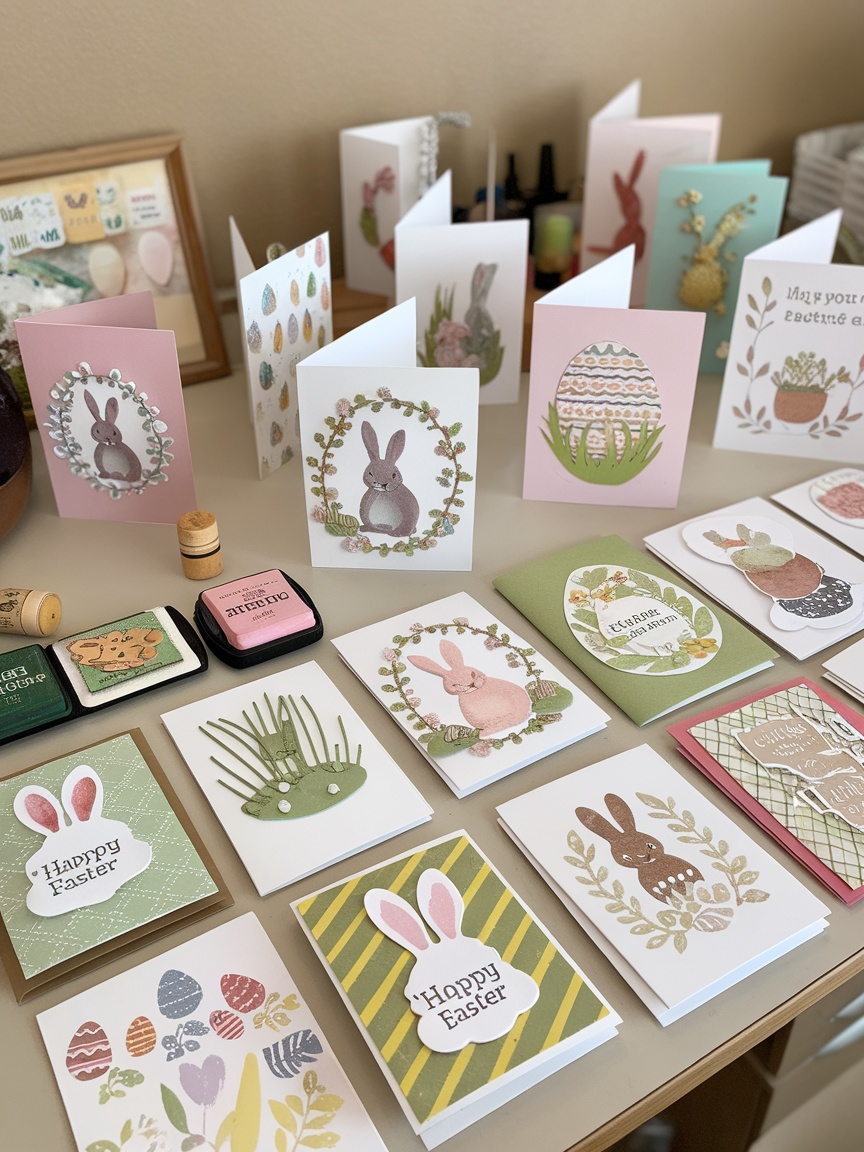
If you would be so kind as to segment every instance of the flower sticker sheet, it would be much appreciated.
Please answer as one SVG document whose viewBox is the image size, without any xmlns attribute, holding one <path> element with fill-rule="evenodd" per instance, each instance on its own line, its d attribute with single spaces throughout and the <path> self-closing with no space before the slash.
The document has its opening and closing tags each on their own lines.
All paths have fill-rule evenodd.
<svg viewBox="0 0 864 1152">
<path fill-rule="evenodd" d="M 646 545 L 709 594 L 797 659 L 805 659 L 864 628 L 864 562 L 760 498 L 752 498 L 645 537 Z"/>
<path fill-rule="evenodd" d="M 608 536 L 580 544 L 507 571 L 494 579 L 494 586 L 614 702 L 640 725 L 769 666 L 776 653 L 721 609 L 709 605 L 673 573 L 617 536 Z"/>
<path fill-rule="evenodd" d="M 59 515 L 74 518 L 173 524 L 185 512 L 197 506 L 174 332 L 157 330 L 153 298 L 148 292 L 85 302 L 14 322 Z"/>
<path fill-rule="evenodd" d="M 534 313 L 523 491 L 524 499 L 648 507 L 676 506 L 687 444 L 704 322 L 704 315 L 629 309 L 628 305 L 635 249 L 632 245 L 539 299 L 534 306 Z"/>
<path fill-rule="evenodd" d="M 770 160 L 748 161 L 663 168 L 659 176 L 646 304 L 649 308 L 694 310 L 706 313 L 705 331 L 699 372 L 722 374 L 725 368 L 744 256 L 777 238 L 789 180 L 770 175 Z"/>
<path fill-rule="evenodd" d="M 714 114 L 640 118 L 641 81 L 635 80 L 589 120 L 582 231 L 581 268 L 586 271 L 608 256 L 634 244 L 636 261 L 630 302 L 635 308 L 645 305 L 657 199 L 657 186 L 661 169 L 669 165 L 711 164 L 716 160 L 722 117 Z"/>
<path fill-rule="evenodd" d="M 396 301 L 416 299 L 418 334 L 417 361 L 423 367 L 476 367 L 479 371 L 480 403 L 517 402 L 521 369 L 528 245 L 528 221 L 520 220 L 451 224 L 451 173 L 446 172 L 396 226 Z"/>
<path fill-rule="evenodd" d="M 424 158 L 424 141 L 433 117 L 424 116 L 340 130 L 339 138 L 343 235 L 346 283 L 349 288 L 384 295 L 392 299 L 395 294 L 394 262 L 394 232 L 396 224 L 421 194 L 423 186 Z"/>
<path fill-rule="evenodd" d="M 714 437 L 714 447 L 858 463 L 864 458 L 864 270 L 860 266 L 830 264 L 842 218 L 839 209 L 779 238 L 745 257 Z"/>
<path fill-rule="evenodd" d="M 342 1145 L 358 1152 L 385 1152 L 381 1140 L 311 1012 L 254 913 L 245 914 L 39 1014 L 37 1020 L 79 1152 L 119 1149 L 274 1148 L 286 1150 Z"/>
<path fill-rule="evenodd" d="M 262 479 L 291 459 L 299 449 L 299 417 L 297 401 L 296 367 L 299 361 L 333 339 L 329 233 L 324 233 L 290 251 L 284 251 L 257 271 L 233 218 L 229 220 L 251 412 L 255 435 L 259 475 Z"/>
<path fill-rule="evenodd" d="M 497 807 L 500 822 L 598 946 L 662 1024 L 667 1025 L 823 930 L 830 910 L 646 744 L 608 758 Z"/>
<path fill-rule="evenodd" d="M 408 735 L 457 795 L 462 797 L 604 727 L 609 717 L 553 666 L 467 593 L 458 593 L 336 638 L 332 641 L 344 660 Z"/>
<path fill-rule="evenodd" d="M 774 494 L 770 498 L 860 556 L 864 557 L 864 470 L 857 468 L 841 468 L 820 475 L 811 480 Z"/>
<path fill-rule="evenodd" d="M 466 833 L 458 831 L 293 903 L 292 908 L 381 1068 L 412 1128 L 427 1148 L 434 1148 L 550 1074 L 614 1036 L 620 1019 Z"/>
<path fill-rule="evenodd" d="M 478 420 L 478 368 L 417 368 L 415 356 L 416 313 L 410 300 L 368 322 L 308 358 L 298 366 L 301 441 L 312 566 L 410 570 L 468 571 L 472 564 Z"/>
<path fill-rule="evenodd" d="M 311 661 L 162 714 L 164 724 L 238 852 L 257 889 L 263 896 L 430 819 L 431 808 L 321 669 Z"/>
<path fill-rule="evenodd" d="M 831 891 L 849 905 L 864 898 L 864 719 L 806 679 L 797 679 L 689 719 L 669 729 L 683 754 Z"/>
</svg>

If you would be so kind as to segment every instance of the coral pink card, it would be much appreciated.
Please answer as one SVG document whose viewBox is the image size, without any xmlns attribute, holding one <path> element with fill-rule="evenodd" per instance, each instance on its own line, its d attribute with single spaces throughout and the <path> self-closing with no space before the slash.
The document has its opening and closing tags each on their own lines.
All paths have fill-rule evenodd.
<svg viewBox="0 0 864 1152">
<path fill-rule="evenodd" d="M 864 898 L 864 718 L 805 678 L 797 678 L 669 727 L 683 755 L 840 899 L 850 905 Z"/>
<path fill-rule="evenodd" d="M 632 245 L 543 297 L 534 305 L 534 315 L 523 493 L 525 499 L 637 507 L 674 507 L 677 503 L 686 448 L 705 320 L 704 313 L 628 309 L 634 262 Z"/>
<path fill-rule="evenodd" d="M 158 330 L 151 293 L 137 293 L 83 303 L 15 321 L 18 340 L 59 514 L 63 517 L 137 522 L 174 523 L 181 514 L 197 506 L 174 332 Z"/>
</svg>

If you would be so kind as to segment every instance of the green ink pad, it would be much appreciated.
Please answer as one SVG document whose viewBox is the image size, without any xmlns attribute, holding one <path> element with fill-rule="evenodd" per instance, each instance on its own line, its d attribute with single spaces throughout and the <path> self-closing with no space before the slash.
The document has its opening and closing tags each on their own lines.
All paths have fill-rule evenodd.
<svg viewBox="0 0 864 1152">
<path fill-rule="evenodd" d="M 0 742 L 33 729 L 41 728 L 71 716 L 72 704 L 57 675 L 48 660 L 41 646 L 35 644 L 0 655 Z"/>
</svg>

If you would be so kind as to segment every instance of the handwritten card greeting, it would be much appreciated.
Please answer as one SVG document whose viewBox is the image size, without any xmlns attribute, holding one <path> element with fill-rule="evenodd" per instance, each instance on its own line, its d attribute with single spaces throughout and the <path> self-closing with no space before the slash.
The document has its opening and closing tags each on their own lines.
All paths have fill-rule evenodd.
<svg viewBox="0 0 864 1152">
<path fill-rule="evenodd" d="M 714 437 L 715 447 L 859 463 L 864 456 L 864 272 L 860 266 L 830 264 L 841 220 L 839 209 L 779 238 L 745 258 Z"/>
<path fill-rule="evenodd" d="M 687 443 L 704 322 L 704 315 L 629 309 L 635 250 L 632 245 L 542 297 L 535 303 L 523 490 L 524 499 L 647 507 L 676 506 Z"/>
<path fill-rule="evenodd" d="M 396 297 L 399 302 L 415 297 L 419 330 L 418 361 L 424 367 L 476 367 L 479 371 L 480 403 L 515 402 L 518 398 L 521 368 L 528 243 L 528 220 L 451 224 L 451 174 L 446 172 L 396 226 Z"/>
<path fill-rule="evenodd" d="M 659 175 L 646 304 L 650 308 L 702 311 L 707 315 L 700 367 L 700 373 L 724 373 L 744 257 L 778 237 L 788 183 L 787 178 L 772 176 L 768 159 L 687 166 L 677 165 L 664 168 Z"/>
<path fill-rule="evenodd" d="M 373 319 L 298 364 L 301 438 L 312 566 L 452 571 L 470 570 L 472 562 L 478 420 L 478 368 L 416 368 L 416 308 L 412 299 Z"/>
<path fill-rule="evenodd" d="M 641 81 L 635 80 L 589 120 L 582 232 L 581 265 L 584 271 L 609 256 L 633 244 L 636 262 L 630 303 L 637 307 L 645 305 L 657 199 L 657 188 L 660 170 L 669 165 L 711 164 L 716 158 L 721 126 L 720 115 L 690 115 L 640 118 Z"/>
<path fill-rule="evenodd" d="M 74 518 L 173 524 L 185 512 L 197 506 L 174 332 L 156 330 L 156 314 L 150 293 L 136 293 L 77 304 L 14 322 L 59 515 Z"/>
<path fill-rule="evenodd" d="M 273 259 L 257 271 L 233 218 L 229 219 L 252 419 L 255 433 L 259 478 L 263 478 L 291 459 L 299 449 L 299 418 L 297 400 L 296 363 L 333 339 L 329 233 L 325 233 Z"/>
</svg>

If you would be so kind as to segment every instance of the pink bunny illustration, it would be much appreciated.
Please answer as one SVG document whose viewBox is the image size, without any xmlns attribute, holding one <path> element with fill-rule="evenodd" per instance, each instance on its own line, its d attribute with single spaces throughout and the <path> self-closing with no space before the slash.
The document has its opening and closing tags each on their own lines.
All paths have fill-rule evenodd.
<svg viewBox="0 0 864 1152">
<path fill-rule="evenodd" d="M 620 209 L 625 221 L 616 233 L 610 247 L 589 246 L 589 251 L 607 256 L 619 251 L 631 244 L 635 246 L 635 260 L 639 261 L 644 255 L 646 239 L 645 230 L 641 223 L 642 208 L 641 199 L 634 188 L 646 160 L 646 153 L 643 148 L 636 154 L 626 185 L 618 172 L 613 173 L 613 183 L 619 202 Z"/>
<path fill-rule="evenodd" d="M 363 482 L 368 489 L 360 501 L 360 532 L 377 532 L 397 537 L 409 536 L 415 531 L 419 515 L 419 504 L 413 493 L 405 486 L 396 462 L 404 451 L 406 435 L 404 429 L 397 430 L 390 438 L 383 460 L 380 456 L 377 434 L 371 424 L 364 420 L 361 426 L 361 435 L 369 457 L 369 463 L 363 474 Z"/>
<path fill-rule="evenodd" d="M 532 977 L 503 960 L 495 949 L 461 933 L 464 904 L 459 890 L 439 869 L 427 869 L 418 877 L 416 896 L 421 915 L 403 898 L 383 888 L 369 889 L 363 900 L 368 916 L 383 934 L 409 951 L 416 959 L 403 991 L 418 1019 L 418 1037 L 424 1045 L 436 1052 L 456 1052 L 471 1043 L 488 1042 L 507 1034 L 519 1016 L 532 1007 L 539 997 L 539 987 Z M 439 937 L 436 943 L 427 932 L 427 923 Z"/>
<path fill-rule="evenodd" d="M 449 666 L 445 668 L 428 657 L 411 655 L 407 658 L 415 667 L 442 678 L 444 690 L 447 694 L 457 696 L 459 705 L 466 722 L 479 730 L 482 738 L 521 724 L 532 712 L 532 701 L 526 690 L 513 682 L 488 676 L 480 670 L 466 665 L 462 653 L 455 643 L 442 639 L 439 646 L 441 656 Z"/>
<path fill-rule="evenodd" d="M 61 792 L 62 807 L 52 793 L 37 785 L 24 786 L 16 795 L 13 804 L 15 815 L 25 826 L 45 836 L 44 844 L 26 861 L 25 870 L 32 886 L 26 896 L 26 905 L 35 915 L 49 917 L 106 901 L 125 883 L 148 867 L 152 857 L 151 845 L 135 839 L 126 823 L 102 817 L 103 789 L 100 778 L 89 765 L 81 764 L 72 770 L 64 781 Z"/>
<path fill-rule="evenodd" d="M 654 835 L 637 830 L 632 810 L 621 797 L 610 793 L 604 797 L 609 812 L 621 827 L 616 827 L 601 814 L 587 807 L 578 807 L 574 812 L 584 826 L 610 843 L 613 858 L 620 866 L 637 869 L 637 876 L 644 890 L 661 902 L 668 903 L 669 892 L 674 891 L 681 896 L 687 896 L 687 887 L 704 878 L 700 871 L 683 859 L 666 854 L 662 844 Z"/>
<path fill-rule="evenodd" d="M 95 399 L 88 390 L 84 389 L 83 395 L 87 406 L 94 419 L 90 434 L 97 445 L 94 451 L 94 461 L 99 477 L 135 483 L 141 479 L 142 469 L 138 456 L 129 446 L 124 443 L 122 433 L 116 423 L 119 407 L 118 399 L 112 395 L 106 402 L 104 420 L 100 415 L 99 407 Z"/>
</svg>

